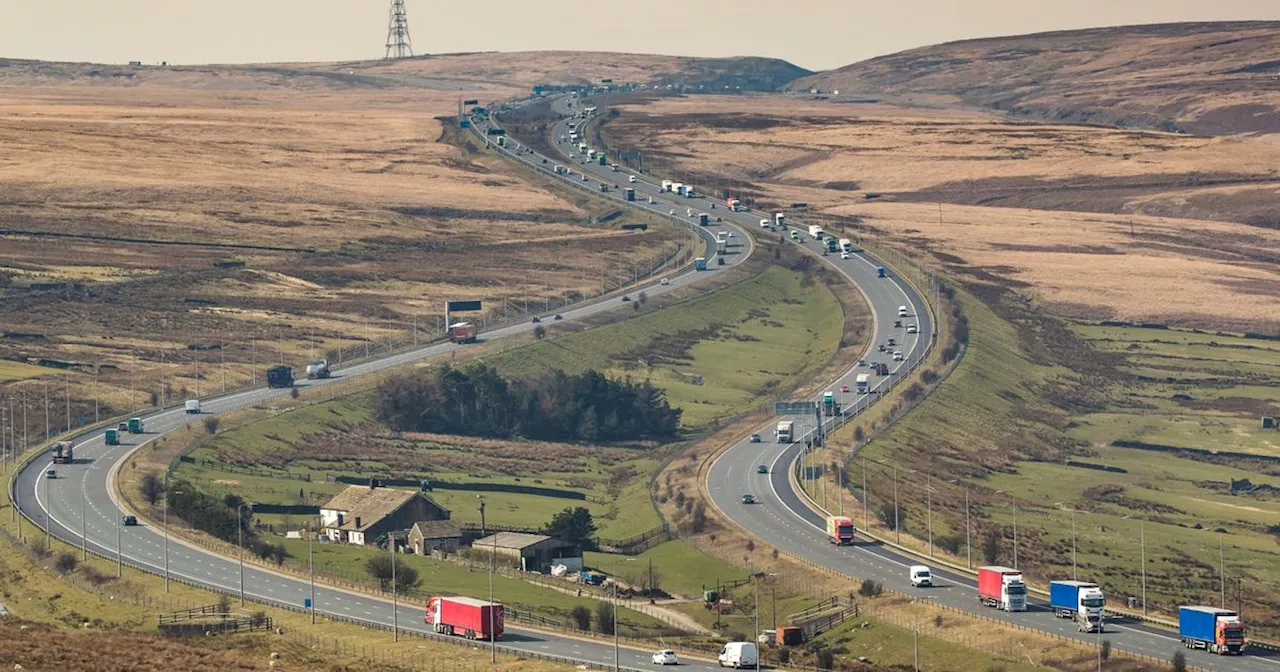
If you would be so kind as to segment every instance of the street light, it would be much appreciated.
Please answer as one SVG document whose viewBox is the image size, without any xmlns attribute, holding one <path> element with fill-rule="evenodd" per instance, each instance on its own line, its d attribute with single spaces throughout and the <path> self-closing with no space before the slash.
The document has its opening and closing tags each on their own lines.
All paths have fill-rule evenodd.
<svg viewBox="0 0 1280 672">
<path fill-rule="evenodd" d="M 164 560 L 165 582 L 165 592 L 169 592 L 169 583 L 170 579 L 169 566 L 169 555 L 168 551 L 169 541 L 169 536 L 167 524 L 167 505 L 171 494 L 176 495 L 186 494 L 181 491 L 170 493 L 167 488 L 168 478 L 166 473 L 166 486 L 164 494 L 163 515 L 164 543 Z"/>
<path fill-rule="evenodd" d="M 489 613 L 490 629 L 489 636 L 490 642 L 491 664 L 496 663 L 496 638 L 494 606 L 493 574 L 495 567 L 497 546 L 495 537 L 492 541 L 488 576 L 489 588 Z M 485 500 L 483 495 L 476 495 L 479 502 L 479 511 L 481 519 L 481 538 L 486 537 L 485 510 Z"/>
<path fill-rule="evenodd" d="M 1016 501 L 1012 501 L 1013 521 L 1013 539 L 1014 545 L 1013 566 L 1014 570 L 1018 568 L 1018 545 L 1017 522 L 1017 510 Z M 994 494 L 1009 494 L 1012 498 L 1012 494 L 1002 490 L 997 490 Z"/>
<path fill-rule="evenodd" d="M 388 545 L 391 556 L 391 576 L 393 603 L 393 641 L 398 643 L 398 595 L 396 577 L 396 542 L 393 534 L 388 532 Z"/>
<path fill-rule="evenodd" d="M 310 520 L 307 525 L 308 547 L 309 580 L 310 586 L 310 622 L 315 625 L 316 600 L 315 602 L 315 581 L 314 562 L 313 547 L 315 535 L 311 527 Z"/>
<path fill-rule="evenodd" d="M 241 511 L 247 507 L 251 513 L 255 503 L 242 503 L 237 506 L 237 513 L 238 523 L 237 532 L 239 552 L 239 583 L 241 606 L 245 606 L 244 571 L 244 558 L 243 535 L 244 519 Z"/>
</svg>

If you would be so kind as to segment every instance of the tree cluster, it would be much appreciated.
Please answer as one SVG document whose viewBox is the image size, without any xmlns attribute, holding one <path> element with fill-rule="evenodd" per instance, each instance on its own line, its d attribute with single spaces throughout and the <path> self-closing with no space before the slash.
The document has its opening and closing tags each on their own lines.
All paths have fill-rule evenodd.
<svg viewBox="0 0 1280 672">
<path fill-rule="evenodd" d="M 677 434 L 681 411 L 670 406 L 663 391 L 646 382 L 611 379 L 592 369 L 576 375 L 558 371 L 545 376 L 508 381 L 489 366 L 477 365 L 464 370 L 446 367 L 425 376 L 401 376 L 384 381 L 375 392 L 377 420 L 396 430 L 506 438 L 514 435 L 536 440 L 605 442 L 623 440 L 670 439 Z"/>
<path fill-rule="evenodd" d="M 259 538 L 252 526 L 252 506 L 241 506 L 245 503 L 239 496 L 229 495 L 221 498 L 202 492 L 186 481 L 178 481 L 170 484 L 163 492 L 168 501 L 169 512 L 189 525 L 230 543 L 244 543 L 246 549 L 260 559 L 273 561 L 280 566 L 289 555 L 283 545 L 274 545 Z M 145 476 L 141 487 L 146 495 L 147 483 Z"/>
<path fill-rule="evenodd" d="M 570 507 L 556 514 L 543 530 L 544 534 L 560 540 L 572 543 L 583 549 L 591 548 L 593 544 L 593 538 L 597 529 L 590 511 L 584 507 Z"/>
</svg>

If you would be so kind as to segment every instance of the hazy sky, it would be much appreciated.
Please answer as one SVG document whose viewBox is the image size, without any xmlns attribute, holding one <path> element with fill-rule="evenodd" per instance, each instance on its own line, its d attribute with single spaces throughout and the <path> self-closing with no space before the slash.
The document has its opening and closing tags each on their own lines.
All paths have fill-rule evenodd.
<svg viewBox="0 0 1280 672">
<path fill-rule="evenodd" d="M 959 39 L 1108 25 L 1207 20 L 1280 20 L 1280 0 L 879 0 L 688 0 L 669 2 L 626 0 L 487 0 L 483 2 L 406 0 L 415 53 L 562 49 L 643 52 L 704 56 L 754 55 L 780 57 L 811 69 L 826 69 L 902 49 Z M 383 56 L 389 0 L 0 0 L 0 57 L 121 63 L 136 60 L 189 64 L 369 59 Z"/>
</svg>

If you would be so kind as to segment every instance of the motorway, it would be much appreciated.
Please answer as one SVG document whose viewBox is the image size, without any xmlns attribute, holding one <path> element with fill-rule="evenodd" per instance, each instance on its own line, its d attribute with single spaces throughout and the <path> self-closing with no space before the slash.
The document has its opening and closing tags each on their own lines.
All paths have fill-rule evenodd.
<svg viewBox="0 0 1280 672">
<path fill-rule="evenodd" d="M 745 440 L 726 451 L 709 470 L 708 485 L 715 504 L 745 530 L 776 546 L 838 570 L 951 606 L 1058 634 L 1092 641 L 1093 635 L 1077 635 L 1073 626 L 1041 609 L 1011 615 L 978 606 L 971 578 L 936 569 L 937 589 L 912 589 L 906 581 L 905 566 L 919 562 L 882 545 L 862 542 L 852 547 L 833 547 L 824 540 L 821 518 L 803 503 L 788 478 L 804 449 L 804 443 L 776 443 L 771 430 L 776 419 L 760 431 L 763 442 Z M 113 467 L 117 468 L 136 445 L 105 446 L 100 431 L 77 438 L 75 465 L 58 465 L 58 479 L 43 479 L 49 458 L 41 456 L 14 479 L 20 510 L 37 525 L 47 525 L 56 537 L 79 546 L 82 526 L 90 550 L 113 559 L 118 550 L 125 563 L 157 574 L 164 573 L 164 541 L 161 531 L 145 526 L 120 528 L 122 504 L 112 498 L 108 485 Z M 856 366 L 826 388 L 837 392 L 846 414 L 857 414 L 894 381 L 923 358 L 931 342 L 934 326 L 916 289 L 890 271 L 883 279 L 876 274 L 877 262 L 862 252 L 845 259 L 833 254 L 822 259 L 853 281 L 865 296 L 875 317 L 874 340 L 865 360 L 889 364 L 890 376 L 874 376 L 871 395 L 839 394 L 841 384 L 856 390 L 855 377 L 872 369 Z M 511 140 L 503 153 L 549 175 L 557 162 L 577 172 L 559 178 L 602 197 L 621 199 L 623 186 L 635 188 L 637 201 L 630 204 L 664 216 L 674 210 L 678 219 L 688 208 L 724 219 L 704 228 L 694 227 L 713 250 L 716 232 L 733 232 L 721 266 L 715 254 L 708 257 L 708 271 L 672 274 L 667 285 L 655 281 L 637 289 L 654 296 L 693 284 L 741 262 L 755 250 L 749 232 L 768 214 L 728 211 L 718 202 L 701 197 L 689 199 L 665 192 L 642 176 L 632 185 L 626 172 L 614 172 L 610 167 L 541 155 Z M 169 572 L 185 581 L 237 594 L 241 567 L 235 560 L 171 540 L 168 553 Z M 613 648 L 608 644 L 512 628 L 501 644 L 534 653 L 559 655 L 586 662 L 613 665 Z M 316 585 L 316 611 L 386 626 L 394 620 L 387 600 Z M 244 571 L 244 594 L 263 602 L 300 607 L 311 591 L 306 581 L 247 566 Z M 1181 646 L 1170 632 L 1143 625 L 1113 621 L 1106 635 L 1115 648 L 1167 659 Z M 401 366 L 466 346 L 441 343 L 336 370 L 335 380 Z M 1278 672 L 1280 661 L 1257 653 L 1233 659 L 1188 651 L 1190 664 L 1211 669 Z M 258 388 L 203 401 L 204 412 L 216 414 L 265 402 L 289 391 Z M 180 408 L 147 416 L 148 440 L 192 421 Z M 566 308 L 561 315 L 569 321 L 625 307 L 616 296 Z M 402 605 L 397 613 L 401 629 L 424 632 L 421 605 Z M 532 323 L 520 323 L 483 332 L 483 339 L 498 339 L 533 329 Z M 873 347 L 894 335 L 904 358 L 896 362 Z M 622 666 L 649 666 L 648 653 L 623 648 Z M 812 418 L 795 417 L 801 440 L 815 428 Z M 919 326 L 917 335 L 892 325 L 896 319 Z M 568 97 L 553 100 L 555 112 L 568 113 Z M 552 139 L 568 134 L 565 120 L 554 125 Z M 492 122 L 475 119 L 475 130 L 483 136 Z M 744 506 L 741 495 L 753 493 L 760 503 Z M 600 182 L 620 186 L 606 193 L 597 191 Z M 324 384 L 328 381 L 299 381 L 299 387 Z M 907 317 L 898 318 L 898 306 L 907 306 Z M 756 473 L 760 464 L 769 466 L 768 475 Z M 817 250 L 806 236 L 800 245 Z M 690 661 L 692 667 L 711 667 L 704 662 Z"/>
<path fill-rule="evenodd" d="M 77 547 L 84 538 L 90 551 L 139 569 L 163 576 L 166 570 L 175 579 L 238 596 L 241 589 L 241 566 L 238 561 L 170 538 L 166 546 L 163 531 L 146 525 L 121 527 L 125 506 L 114 498 L 109 485 L 114 473 L 135 448 L 166 433 L 185 426 L 194 420 L 182 407 L 144 415 L 147 434 L 122 436 L 122 445 L 106 446 L 102 429 L 75 438 L 75 462 L 53 466 L 48 455 L 39 456 L 15 477 L 13 494 L 21 512 L 36 526 Z M 317 612 L 389 627 L 398 619 L 400 629 L 434 637 L 423 624 L 424 605 L 403 604 L 392 614 L 391 601 L 316 584 L 314 604 Z M 526 630 L 509 626 L 500 645 L 510 649 L 608 665 L 614 664 L 614 650 L 611 644 Z M 250 564 L 243 567 L 243 593 L 251 600 L 300 609 L 312 593 L 307 581 L 261 569 Z M 301 389 L 323 385 L 350 377 L 406 366 L 423 359 L 468 347 L 449 343 L 440 343 L 338 369 L 330 380 L 299 380 L 295 386 Z M 202 413 L 216 415 L 266 402 L 290 393 L 287 389 L 257 388 L 202 400 Z M 715 270 L 706 272 L 685 271 L 638 286 L 629 293 L 644 291 L 653 298 L 715 276 Z M 562 319 L 568 323 L 606 312 L 630 308 L 616 295 L 561 309 Z M 744 243 L 711 269 L 729 269 L 745 260 L 754 249 L 744 231 L 737 232 Z M 533 330 L 536 325 L 528 321 L 481 332 L 482 340 L 500 339 Z M 651 652 L 622 648 L 619 661 L 623 667 L 649 667 Z M 541 156 L 527 152 L 505 152 L 521 161 L 541 167 Z M 665 216 L 672 203 L 634 203 Z M 715 249 L 714 231 L 697 230 L 710 249 Z M 56 468 L 57 479 L 44 478 L 46 469 Z M 704 662 L 688 661 L 691 668 L 712 667 Z M 621 191 L 598 195 L 621 200 Z M 487 124 L 476 123 L 477 131 L 483 133 Z M 29 535 L 45 533 L 28 529 Z"/>
</svg>

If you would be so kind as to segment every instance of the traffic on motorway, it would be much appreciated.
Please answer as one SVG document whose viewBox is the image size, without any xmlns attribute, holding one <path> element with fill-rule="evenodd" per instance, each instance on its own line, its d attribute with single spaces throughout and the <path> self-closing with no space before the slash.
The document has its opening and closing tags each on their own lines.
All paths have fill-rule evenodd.
<svg viewBox="0 0 1280 672">
<path fill-rule="evenodd" d="M 960 572 L 932 571 L 932 586 L 911 586 L 907 567 L 921 562 L 901 551 L 855 538 L 851 546 L 828 543 L 827 518 L 804 501 L 790 480 L 805 450 L 840 421 L 857 414 L 923 360 L 934 338 L 933 320 L 917 288 L 854 245 L 831 250 L 824 236 L 794 228 L 780 213 L 750 212 L 694 192 L 629 173 L 569 141 L 582 104 L 565 95 L 553 100 L 553 109 L 566 117 L 553 126 L 552 136 L 562 156 L 545 156 L 508 138 L 497 151 L 575 186 L 689 225 L 704 241 L 707 251 L 690 269 L 637 287 L 655 296 L 694 284 L 714 271 L 739 264 L 755 250 L 751 232 L 765 230 L 805 248 L 844 275 L 864 294 L 874 316 L 874 338 L 861 361 L 807 402 L 814 411 L 783 415 L 723 453 L 707 473 L 714 504 L 751 534 L 809 560 L 967 611 L 987 612 L 976 599 L 976 581 Z M 388 600 L 320 585 L 256 567 L 172 539 L 150 525 L 124 526 L 124 516 L 131 515 L 111 491 L 112 474 L 139 445 L 187 424 L 191 418 L 180 408 L 145 415 L 146 433 L 109 446 L 102 431 L 76 438 L 74 461 L 57 465 L 54 479 L 47 476 L 53 461 L 42 457 L 23 470 L 14 481 L 16 501 L 23 514 L 47 533 L 133 567 L 251 599 L 297 609 L 308 604 L 319 613 L 436 636 L 439 630 L 424 617 L 424 605 L 401 605 L 393 610 Z M 644 667 L 656 662 L 654 654 L 519 628 L 506 628 L 504 646 L 594 663 Z M 1166 631 L 1138 624 L 1108 622 L 1107 636 L 1117 648 L 1166 659 L 1179 638 Z M 334 370 L 332 378 L 297 382 L 301 388 L 383 370 L 466 346 L 454 343 L 440 343 Z M 1027 614 L 991 611 L 991 615 L 1064 636 L 1078 636 L 1072 624 L 1033 600 Z M 289 392 L 285 389 L 257 388 L 201 401 L 201 413 L 216 414 L 264 402 Z M 562 310 L 563 319 L 576 320 L 618 308 L 625 295 L 614 295 Z M 1227 660 L 1205 658 L 1196 664 L 1250 671 L 1274 668 L 1275 661 L 1257 655 Z M 488 115 L 471 117 L 471 126 L 486 143 L 497 144 L 488 131 L 499 127 Z M 531 330 L 537 325 L 524 322 L 484 331 L 483 338 L 496 339 Z M 696 667 L 710 667 L 709 662 L 681 661 Z"/>
</svg>

